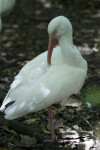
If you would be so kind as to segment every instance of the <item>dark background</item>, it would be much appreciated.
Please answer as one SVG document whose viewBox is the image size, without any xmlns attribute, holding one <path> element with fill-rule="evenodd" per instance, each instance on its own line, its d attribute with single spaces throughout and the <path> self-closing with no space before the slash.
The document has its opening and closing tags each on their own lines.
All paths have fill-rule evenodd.
<svg viewBox="0 0 100 150">
<path fill-rule="evenodd" d="M 74 138 L 79 139 L 78 144 L 75 144 L 76 140 L 74 140 L 74 144 L 67 145 L 63 144 L 61 149 L 78 149 L 81 142 L 85 141 L 86 143 L 88 140 L 88 146 L 91 138 L 94 142 L 98 138 L 99 140 L 100 127 L 99 129 L 100 113 L 99 109 L 100 101 L 99 103 L 100 95 L 100 0 L 76 0 L 50 0 L 52 1 L 44 0 L 28 0 L 20 1 L 22 0 L 17 0 L 15 5 L 10 14 L 2 14 L 3 27 L 0 36 L 0 102 L 1 104 L 9 88 L 9 86 L 13 80 L 15 75 L 17 74 L 24 64 L 46 50 L 48 45 L 48 39 L 47 26 L 50 20 L 55 17 L 61 15 L 68 17 L 72 24 L 73 28 L 73 38 L 75 46 L 79 49 L 81 53 L 88 63 L 88 72 L 86 81 L 79 95 L 74 98 L 84 103 L 88 101 L 92 102 L 92 108 L 88 109 L 86 105 L 75 107 L 67 107 L 67 109 L 62 110 L 59 104 L 53 106 L 56 121 L 59 126 L 56 126 L 56 133 L 59 138 L 63 136 L 60 132 L 60 126 L 64 129 L 69 128 L 76 131 L 80 135 Z M 47 126 L 48 122 L 47 117 L 47 112 L 45 109 L 44 111 L 28 115 L 18 120 L 18 122 L 9 122 L 4 119 L 2 112 L 0 115 L 0 149 L 35 149 L 58 149 L 59 145 L 54 146 L 53 142 L 51 145 L 41 143 L 41 141 L 36 135 L 36 139 L 31 142 L 32 138 L 29 139 L 25 138 L 24 133 L 30 137 L 30 134 L 36 127 L 39 132 L 34 135 L 41 133 L 45 137 L 46 134 L 48 139 L 49 136 Z M 29 125 L 30 129 L 30 132 L 25 132 L 25 131 L 29 131 L 27 124 L 25 130 L 23 125 L 26 120 L 34 118 L 37 120 L 33 124 Z M 96 149 L 100 149 L 99 144 L 96 144 Z M 25 145 L 25 141 L 23 142 L 24 137 L 28 144 Z M 15 135 L 12 131 L 12 128 L 16 133 Z M 24 131 L 20 131 L 19 129 L 23 128 Z M 85 139 L 81 140 L 84 134 Z M 94 148 L 93 143 L 91 150 Z M 62 122 L 63 126 L 60 125 Z M 37 143 L 35 140 L 38 139 Z M 60 119 L 63 118 L 63 120 Z M 77 125 L 77 127 L 74 126 Z M 42 135 L 39 136 L 42 137 Z"/>
</svg>

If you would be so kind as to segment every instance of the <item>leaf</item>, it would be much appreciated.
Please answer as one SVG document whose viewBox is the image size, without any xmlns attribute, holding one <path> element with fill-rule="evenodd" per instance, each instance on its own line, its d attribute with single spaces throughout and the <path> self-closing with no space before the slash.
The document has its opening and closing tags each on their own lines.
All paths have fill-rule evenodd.
<svg viewBox="0 0 100 150">
<path fill-rule="evenodd" d="M 56 115 L 57 113 L 57 111 L 56 110 L 52 110 L 53 114 Z"/>
<path fill-rule="evenodd" d="M 37 120 L 37 118 L 32 118 L 34 119 L 29 119 L 25 121 L 24 120 L 24 124 L 32 124 L 36 122 Z"/>
<path fill-rule="evenodd" d="M 24 124 L 33 124 L 37 122 L 35 121 L 40 121 L 41 120 L 40 117 L 36 117 L 38 118 L 29 119 L 25 121 L 24 120 Z"/>
<path fill-rule="evenodd" d="M 51 132 L 45 128 L 44 124 L 41 124 L 41 126 L 42 132 L 46 134 L 50 134 Z"/>
<path fill-rule="evenodd" d="M 66 108 L 62 107 L 58 109 L 58 112 L 61 112 Z"/>
<path fill-rule="evenodd" d="M 61 112 L 66 108 L 62 107 L 57 110 L 59 111 L 53 110 L 52 111 L 54 115 L 55 115 L 60 112 Z"/>
</svg>

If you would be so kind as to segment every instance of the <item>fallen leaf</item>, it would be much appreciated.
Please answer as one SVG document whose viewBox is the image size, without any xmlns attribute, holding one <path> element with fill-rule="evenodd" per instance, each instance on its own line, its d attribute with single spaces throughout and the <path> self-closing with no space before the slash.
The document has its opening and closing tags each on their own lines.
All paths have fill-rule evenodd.
<svg viewBox="0 0 100 150">
<path fill-rule="evenodd" d="M 65 108 L 66 107 L 62 107 L 58 109 L 58 112 L 62 112 Z"/>
<path fill-rule="evenodd" d="M 53 114 L 56 115 L 57 113 L 57 111 L 56 110 L 52 110 Z"/>
<path fill-rule="evenodd" d="M 46 134 L 50 134 L 51 132 L 45 128 L 44 124 L 41 124 L 41 126 L 42 132 Z"/>
<path fill-rule="evenodd" d="M 35 118 L 31 119 L 29 119 L 25 121 L 24 120 L 24 124 L 32 124 L 36 122 L 38 120 Z"/>
</svg>

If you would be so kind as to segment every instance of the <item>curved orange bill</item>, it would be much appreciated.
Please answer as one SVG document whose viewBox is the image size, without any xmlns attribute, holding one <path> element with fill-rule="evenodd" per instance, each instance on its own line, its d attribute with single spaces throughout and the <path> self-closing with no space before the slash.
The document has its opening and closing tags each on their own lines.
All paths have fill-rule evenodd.
<svg viewBox="0 0 100 150">
<path fill-rule="evenodd" d="M 48 48 L 47 61 L 48 64 L 51 65 L 51 59 L 52 53 L 57 41 L 57 39 L 50 37 L 49 40 Z"/>
</svg>

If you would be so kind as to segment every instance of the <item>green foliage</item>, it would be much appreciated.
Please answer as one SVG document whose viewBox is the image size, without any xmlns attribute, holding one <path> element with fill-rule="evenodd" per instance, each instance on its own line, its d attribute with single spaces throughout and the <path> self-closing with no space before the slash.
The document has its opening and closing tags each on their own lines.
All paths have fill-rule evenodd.
<svg viewBox="0 0 100 150">
<path fill-rule="evenodd" d="M 80 96 L 84 96 L 83 97 L 85 101 L 85 102 L 89 102 L 89 103 L 93 105 L 91 106 L 100 106 L 100 87 L 95 85 L 95 86 L 88 87 L 83 90 L 83 94 Z"/>
</svg>

